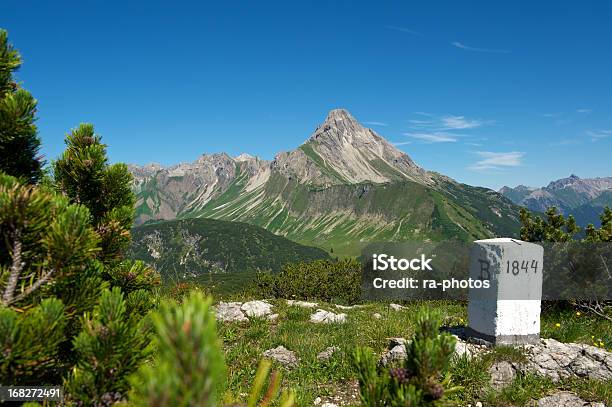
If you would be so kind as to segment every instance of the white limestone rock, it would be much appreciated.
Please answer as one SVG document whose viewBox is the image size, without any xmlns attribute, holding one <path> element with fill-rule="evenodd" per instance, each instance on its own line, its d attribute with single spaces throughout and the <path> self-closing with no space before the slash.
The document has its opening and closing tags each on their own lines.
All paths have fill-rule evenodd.
<svg viewBox="0 0 612 407">
<path fill-rule="evenodd" d="M 488 350 L 487 346 L 480 344 L 469 342 L 466 341 L 457 335 L 452 335 L 455 337 L 456 341 L 455 349 L 454 353 L 455 357 L 464 357 L 470 358 L 478 356 L 482 354 Z"/>
<path fill-rule="evenodd" d="M 296 367 L 299 361 L 299 360 L 293 351 L 289 350 L 282 345 L 275 348 L 267 350 L 263 353 L 264 357 L 274 360 L 286 367 Z"/>
<path fill-rule="evenodd" d="M 336 304 L 335 307 L 342 310 L 350 310 L 354 309 L 359 308 L 359 305 L 346 306 L 344 305 Z"/>
<path fill-rule="evenodd" d="M 318 306 L 318 303 L 312 302 L 303 301 L 295 300 L 287 300 L 286 303 L 290 306 L 296 306 L 304 308 L 314 308 Z"/>
<path fill-rule="evenodd" d="M 241 309 L 248 317 L 263 317 L 272 314 L 272 305 L 265 301 L 256 300 L 250 301 L 242 304 Z"/>
<path fill-rule="evenodd" d="M 557 407 L 561 406 L 566 407 L 605 407 L 605 403 L 595 402 L 588 402 L 582 399 L 576 395 L 570 392 L 565 391 L 561 391 L 548 396 L 542 398 L 538 400 L 537 405 L 539 407 Z"/>
<path fill-rule="evenodd" d="M 318 309 L 315 313 L 310 316 L 310 321 L 314 323 L 344 323 L 346 320 L 346 314 L 342 313 L 340 314 L 336 314 L 332 312 L 320 309 Z"/>
<path fill-rule="evenodd" d="M 379 365 L 386 366 L 392 362 L 404 360 L 407 356 L 406 347 L 405 345 L 397 345 L 384 352 L 379 360 Z"/>
<path fill-rule="evenodd" d="M 245 315 L 241 309 L 242 303 L 238 302 L 220 302 L 215 308 L 215 312 L 217 320 L 223 322 L 239 322 L 248 321 L 248 319 Z"/>
<path fill-rule="evenodd" d="M 526 347 L 528 354 L 528 363 L 526 368 L 531 371 L 540 375 L 550 377 L 554 382 L 564 378 L 575 377 L 585 377 L 601 381 L 612 380 L 612 353 L 600 348 L 589 345 L 573 343 L 562 343 L 552 339 L 542 339 L 538 345 L 534 345 Z"/>
<path fill-rule="evenodd" d="M 507 386 L 511 384 L 514 379 L 516 375 L 516 371 L 513 365 L 506 361 L 500 361 L 495 363 L 491 366 L 489 370 L 490 376 L 490 381 L 491 387 L 495 390 L 500 390 Z"/>
</svg>

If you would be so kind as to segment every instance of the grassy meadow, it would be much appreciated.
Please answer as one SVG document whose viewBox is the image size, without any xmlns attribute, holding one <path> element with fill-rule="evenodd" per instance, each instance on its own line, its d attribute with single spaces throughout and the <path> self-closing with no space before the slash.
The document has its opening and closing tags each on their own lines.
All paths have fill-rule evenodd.
<svg viewBox="0 0 612 407">
<path fill-rule="evenodd" d="M 443 313 L 445 326 L 458 326 L 467 323 L 467 304 L 460 302 L 428 301 L 404 304 L 405 308 L 395 311 L 386 303 L 365 303 L 351 309 L 339 309 L 333 303 L 318 302 L 318 307 L 311 309 L 288 305 L 284 299 L 269 299 L 279 317 L 273 321 L 262 318 L 253 318 L 248 322 L 227 322 L 218 324 L 218 334 L 223 343 L 228 377 L 226 393 L 235 399 L 244 399 L 248 393 L 259 361 L 264 351 L 281 345 L 294 352 L 300 360 L 296 368 L 287 368 L 276 365 L 283 376 L 283 387 L 294 389 L 299 406 L 314 405 L 315 401 L 354 406 L 359 405 L 357 377 L 352 364 L 352 353 L 356 347 L 367 346 L 379 356 L 386 348 L 391 337 L 410 338 L 414 332 L 414 317 L 421 306 L 434 307 Z M 469 405 L 480 401 L 488 405 L 532 405 L 534 400 L 562 389 L 573 391 L 587 400 L 596 401 L 612 400 L 612 383 L 603 383 L 585 379 L 564 380 L 558 383 L 532 375 L 518 376 L 509 387 L 497 392 L 490 388 L 488 369 L 495 360 L 516 360 L 522 357 L 521 350 L 499 347 L 484 357 L 471 359 L 456 358 L 451 369 L 453 383 L 463 388 L 451 398 L 456 405 Z M 544 314 L 542 320 L 542 336 L 554 338 L 561 341 L 594 344 L 608 349 L 612 348 L 612 324 L 604 319 L 570 311 L 563 312 L 554 310 Z M 341 324 L 316 324 L 309 321 L 310 316 L 317 308 L 348 315 L 346 322 Z M 216 299 L 227 301 L 246 301 L 259 298 L 251 295 L 227 294 Z M 328 361 L 318 361 L 317 354 L 332 346 L 339 348 Z M 380 319 L 375 318 L 373 314 L 380 314 Z"/>
</svg>

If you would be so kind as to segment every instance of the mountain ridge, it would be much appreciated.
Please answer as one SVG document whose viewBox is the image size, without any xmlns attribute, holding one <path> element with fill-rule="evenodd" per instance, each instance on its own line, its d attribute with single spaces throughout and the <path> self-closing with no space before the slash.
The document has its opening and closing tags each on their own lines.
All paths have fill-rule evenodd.
<svg viewBox="0 0 612 407">
<path fill-rule="evenodd" d="M 578 224 L 583 227 L 590 223 L 599 225 L 599 215 L 605 206 L 612 206 L 612 177 L 581 178 L 574 174 L 570 176 L 549 182 L 546 186 L 537 188 L 520 185 L 514 188 L 505 186 L 498 191 L 516 204 L 526 207 L 532 211 L 543 212 L 550 206 L 556 206 L 560 212 L 567 215 L 572 214 L 576 219 Z"/>
<path fill-rule="evenodd" d="M 420 168 L 405 152 L 398 149 L 373 130 L 364 127 L 345 109 L 333 109 L 303 144 L 288 152 L 280 152 L 270 161 L 244 154 L 234 158 L 222 153 L 204 155 L 192 163 L 184 163 L 164 168 L 154 165 L 146 167 L 129 166 L 134 178 L 134 189 L 138 197 L 137 208 L 138 224 L 150 219 L 164 219 L 204 217 L 251 223 L 298 242 L 327 247 L 374 240 L 439 239 L 453 237 L 463 239 L 491 237 L 497 234 L 515 235 L 518 231 L 518 208 L 495 191 L 461 184 L 446 176 Z"/>
</svg>

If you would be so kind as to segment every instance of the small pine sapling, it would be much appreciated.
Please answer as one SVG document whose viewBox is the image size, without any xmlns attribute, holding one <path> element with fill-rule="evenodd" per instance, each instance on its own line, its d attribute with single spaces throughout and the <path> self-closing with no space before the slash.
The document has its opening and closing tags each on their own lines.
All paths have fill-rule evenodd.
<svg viewBox="0 0 612 407">
<path fill-rule="evenodd" d="M 448 395 L 460 389 L 450 386 L 450 376 L 448 372 L 455 345 L 455 339 L 449 334 L 440 332 L 442 318 L 438 312 L 423 307 L 416 316 L 416 330 L 411 342 L 406 345 L 407 357 L 400 366 L 390 367 L 383 367 L 378 364 L 372 350 L 365 348 L 358 348 L 354 355 L 354 363 L 357 369 L 359 382 L 361 403 L 366 406 L 397 406 L 408 407 L 442 405 Z"/>
</svg>

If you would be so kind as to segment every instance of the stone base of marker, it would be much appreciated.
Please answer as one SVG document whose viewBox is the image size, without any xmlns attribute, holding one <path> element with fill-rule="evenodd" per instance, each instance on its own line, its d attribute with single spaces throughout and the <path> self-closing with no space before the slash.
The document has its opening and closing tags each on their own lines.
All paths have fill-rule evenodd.
<svg viewBox="0 0 612 407">
<path fill-rule="evenodd" d="M 469 324 L 465 333 L 470 337 L 480 339 L 495 345 L 521 345 L 537 343 L 539 339 L 543 264 L 543 248 L 536 244 L 508 238 L 500 238 L 475 241 L 470 252 L 470 277 L 476 279 L 489 279 L 490 289 L 471 289 L 469 295 L 468 314 Z"/>
</svg>

